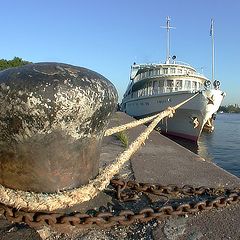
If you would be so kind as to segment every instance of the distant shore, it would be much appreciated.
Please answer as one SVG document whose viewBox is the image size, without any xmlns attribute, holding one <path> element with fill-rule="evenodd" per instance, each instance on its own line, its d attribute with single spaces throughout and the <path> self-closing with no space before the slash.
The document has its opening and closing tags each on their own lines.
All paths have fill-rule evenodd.
<svg viewBox="0 0 240 240">
<path fill-rule="evenodd" d="M 221 106 L 219 107 L 218 112 L 221 113 L 240 113 L 240 108 L 236 103 L 235 105 Z"/>
</svg>

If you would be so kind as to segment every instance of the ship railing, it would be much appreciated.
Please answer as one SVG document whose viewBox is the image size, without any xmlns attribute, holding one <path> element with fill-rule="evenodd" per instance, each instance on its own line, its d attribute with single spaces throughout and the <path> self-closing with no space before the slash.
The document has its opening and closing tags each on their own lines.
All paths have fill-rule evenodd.
<svg viewBox="0 0 240 240">
<path fill-rule="evenodd" d="M 191 65 L 185 62 L 179 61 L 172 61 L 174 62 L 170 63 L 171 64 L 183 65 L 184 66 L 193 67 Z"/>
<path fill-rule="evenodd" d="M 153 63 L 138 64 L 138 66 L 140 69 L 143 68 L 150 67 L 148 68 L 154 67 L 158 67 L 160 65 L 180 65 L 187 66 L 193 68 L 191 65 L 185 62 L 179 61 L 173 61 L 169 63 L 164 62 L 154 63 Z M 134 66 L 136 66 L 135 64 Z"/>
<path fill-rule="evenodd" d="M 157 77 L 162 77 L 177 76 L 186 76 L 190 77 L 188 76 L 197 77 L 195 76 L 199 77 L 206 78 L 203 74 L 195 72 L 191 73 L 173 73 L 159 74 L 155 74 L 146 76 L 142 76 L 138 75 L 135 77 L 134 82 L 135 82 L 146 79 L 146 80 L 149 79 L 153 79 Z"/>
</svg>

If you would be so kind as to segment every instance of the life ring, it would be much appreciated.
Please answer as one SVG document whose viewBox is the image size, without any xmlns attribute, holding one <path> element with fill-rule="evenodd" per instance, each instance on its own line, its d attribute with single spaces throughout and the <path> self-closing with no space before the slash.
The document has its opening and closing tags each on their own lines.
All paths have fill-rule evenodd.
<svg viewBox="0 0 240 240">
<path fill-rule="evenodd" d="M 220 81 L 217 80 L 216 79 L 213 83 L 214 88 L 217 89 L 218 89 L 220 85 Z"/>
<path fill-rule="evenodd" d="M 211 85 L 211 81 L 209 80 L 207 80 L 204 82 L 204 86 L 207 88 L 209 88 Z"/>
</svg>

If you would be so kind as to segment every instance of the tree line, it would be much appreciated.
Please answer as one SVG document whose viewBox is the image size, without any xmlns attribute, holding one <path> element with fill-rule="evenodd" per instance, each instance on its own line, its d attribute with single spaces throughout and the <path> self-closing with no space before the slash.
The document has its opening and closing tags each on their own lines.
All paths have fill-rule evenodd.
<svg viewBox="0 0 240 240">
<path fill-rule="evenodd" d="M 240 108 L 236 103 L 235 105 L 221 106 L 219 108 L 218 112 L 233 113 L 240 113 Z"/>
<path fill-rule="evenodd" d="M 22 66 L 27 64 L 31 63 L 31 62 L 23 60 L 23 59 L 18 57 L 14 57 L 12 60 L 0 59 L 0 71 L 6 69 L 14 67 Z"/>
</svg>

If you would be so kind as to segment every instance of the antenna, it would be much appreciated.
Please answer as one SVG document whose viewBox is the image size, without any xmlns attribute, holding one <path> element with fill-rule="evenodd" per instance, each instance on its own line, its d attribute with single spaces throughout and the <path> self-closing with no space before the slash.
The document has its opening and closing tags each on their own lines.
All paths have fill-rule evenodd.
<svg viewBox="0 0 240 240">
<path fill-rule="evenodd" d="M 170 24 L 170 18 L 169 16 L 165 19 L 167 20 L 166 22 L 166 26 L 161 26 L 161 28 L 163 28 L 167 29 L 167 41 L 166 56 L 166 63 L 169 63 L 170 61 L 170 29 L 175 29 L 175 27 L 171 27 Z"/>
<path fill-rule="evenodd" d="M 212 82 L 214 81 L 215 69 L 215 52 L 214 37 L 214 21 L 212 18 L 211 20 L 210 35 L 212 39 Z"/>
</svg>

